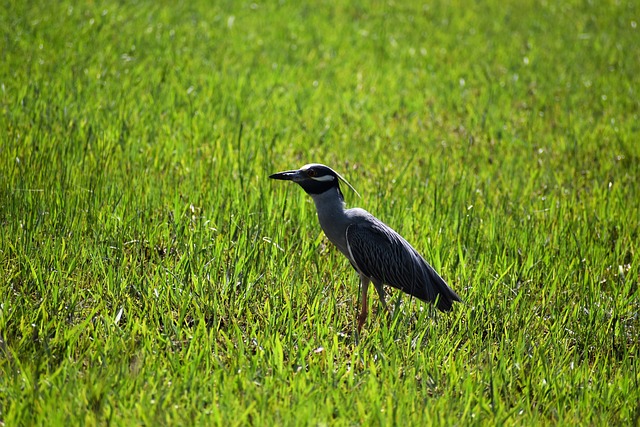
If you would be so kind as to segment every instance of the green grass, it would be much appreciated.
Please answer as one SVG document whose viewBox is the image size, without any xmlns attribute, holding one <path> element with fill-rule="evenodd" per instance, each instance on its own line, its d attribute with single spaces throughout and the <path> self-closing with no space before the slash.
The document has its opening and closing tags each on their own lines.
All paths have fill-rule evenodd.
<svg viewBox="0 0 640 427">
<path fill-rule="evenodd" d="M 0 425 L 136 424 L 277 425 L 502 425 L 563 424 L 630 425 L 640 423 L 640 291 L 640 167 L 640 6 L 632 1 L 506 2 L 329 2 L 306 6 L 288 2 L 189 2 L 183 5 L 142 0 L 135 2 L 3 2 L 0 23 Z M 345 190 L 348 205 L 364 207 L 396 229 L 417 247 L 465 300 L 446 316 L 408 298 L 390 326 L 374 307 L 359 341 L 354 335 L 358 296 L 358 276 L 322 235 L 310 200 L 298 187 L 268 180 L 268 174 L 310 162 L 324 162 L 342 173 L 362 193 L 362 200 Z"/>
</svg>

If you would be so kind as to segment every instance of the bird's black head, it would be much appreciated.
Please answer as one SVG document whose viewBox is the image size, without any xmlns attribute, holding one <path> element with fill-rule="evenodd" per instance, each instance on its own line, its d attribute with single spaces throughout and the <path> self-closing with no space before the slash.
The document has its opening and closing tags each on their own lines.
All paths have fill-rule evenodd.
<svg viewBox="0 0 640 427">
<path fill-rule="evenodd" d="M 357 194 L 357 192 L 345 179 L 332 169 L 322 164 L 308 164 L 297 170 L 286 171 L 273 174 L 269 176 L 269 178 L 281 180 L 290 180 L 300 185 L 308 194 L 313 195 L 321 194 L 333 188 L 337 189 L 339 194 L 342 195 L 339 185 L 339 181 L 343 181 L 348 186 Z"/>
</svg>

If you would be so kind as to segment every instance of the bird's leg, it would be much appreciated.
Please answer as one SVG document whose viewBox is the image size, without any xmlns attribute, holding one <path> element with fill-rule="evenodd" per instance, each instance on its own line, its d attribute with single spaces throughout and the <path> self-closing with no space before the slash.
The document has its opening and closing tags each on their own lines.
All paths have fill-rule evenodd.
<svg viewBox="0 0 640 427">
<path fill-rule="evenodd" d="M 375 280 L 373 282 L 376 290 L 379 296 L 380 301 L 383 308 L 387 313 L 389 322 L 390 324 L 393 317 L 392 314 L 393 314 L 390 310 L 386 302 L 386 295 L 384 290 L 383 283 Z"/>
<path fill-rule="evenodd" d="M 373 282 L 376 290 L 379 296 L 379 298 L 384 309 L 388 311 L 388 308 L 386 302 L 386 295 L 384 290 L 383 283 L 375 280 Z"/>
<path fill-rule="evenodd" d="M 368 286 L 370 282 L 369 278 L 361 274 L 361 293 L 360 297 L 361 299 L 360 303 L 361 307 L 361 310 L 358 316 L 358 321 L 357 330 L 359 334 L 366 320 L 368 309 L 368 303 L 367 298 Z"/>
</svg>

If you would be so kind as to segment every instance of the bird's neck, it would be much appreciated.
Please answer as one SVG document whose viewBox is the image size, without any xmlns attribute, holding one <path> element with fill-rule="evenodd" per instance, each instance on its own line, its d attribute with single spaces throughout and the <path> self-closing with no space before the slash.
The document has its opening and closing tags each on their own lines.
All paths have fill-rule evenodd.
<svg viewBox="0 0 640 427">
<path fill-rule="evenodd" d="M 334 187 L 324 193 L 312 195 L 315 204 L 320 225 L 328 239 L 344 254 L 348 257 L 348 246 L 346 242 L 346 232 L 349 222 L 346 212 L 344 200 L 338 187 Z"/>
<path fill-rule="evenodd" d="M 338 187 L 334 187 L 322 193 L 312 195 L 318 214 L 344 214 L 345 206 L 344 199 Z"/>
<path fill-rule="evenodd" d="M 325 228 L 325 224 L 330 221 L 345 217 L 345 205 L 343 197 L 338 187 L 334 187 L 322 193 L 313 195 L 312 195 L 316 208 L 319 220 L 323 228 Z"/>
</svg>

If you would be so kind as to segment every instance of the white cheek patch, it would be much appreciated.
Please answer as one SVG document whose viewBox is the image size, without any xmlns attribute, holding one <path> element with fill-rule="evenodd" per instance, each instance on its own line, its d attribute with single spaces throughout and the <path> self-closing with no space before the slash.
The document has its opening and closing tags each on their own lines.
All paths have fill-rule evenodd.
<svg viewBox="0 0 640 427">
<path fill-rule="evenodd" d="M 313 179 L 317 181 L 323 182 L 327 182 L 335 180 L 335 177 L 331 175 L 323 175 L 325 176 L 314 177 L 310 177 Z"/>
</svg>

